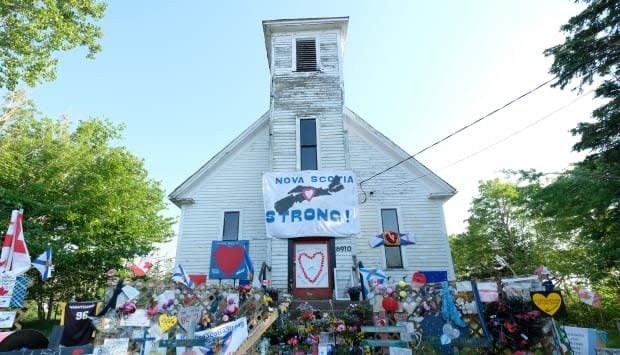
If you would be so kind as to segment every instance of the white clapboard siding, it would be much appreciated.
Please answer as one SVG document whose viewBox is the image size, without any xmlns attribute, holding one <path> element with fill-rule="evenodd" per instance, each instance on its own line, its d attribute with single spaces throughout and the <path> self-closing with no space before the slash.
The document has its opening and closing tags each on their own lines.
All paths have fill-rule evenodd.
<svg viewBox="0 0 620 355">
<path fill-rule="evenodd" d="M 292 49 L 293 43 L 291 34 L 281 34 L 279 35 L 275 35 L 272 37 L 273 49 L 273 68 L 272 72 L 277 75 L 278 74 L 287 73 L 292 71 L 293 65 L 293 61 L 292 57 L 293 53 Z"/>
<path fill-rule="evenodd" d="M 208 272 L 208 267 L 212 241 L 222 239 L 223 215 L 225 211 L 240 211 L 240 240 L 266 240 L 262 191 L 262 173 L 269 170 L 268 128 L 265 124 L 236 149 L 228 153 L 223 161 L 217 168 L 202 176 L 188 197 L 194 200 L 194 205 L 184 205 L 182 211 L 182 219 L 177 247 L 177 262 L 182 263 L 189 272 Z M 266 244 L 251 242 L 250 255 L 259 268 L 267 252 Z"/>
<path fill-rule="evenodd" d="M 417 237 L 417 245 L 401 247 L 405 270 L 390 270 L 390 274 L 410 274 L 417 270 L 446 270 L 452 277 L 453 269 L 445 225 L 442 218 L 443 214 L 441 202 L 427 198 L 434 187 L 423 179 L 414 180 L 426 172 L 419 171 L 417 175 L 407 168 L 407 164 L 403 164 L 362 184 L 360 211 L 362 236 L 356 243 L 357 257 L 368 267 L 378 267 L 385 268 L 385 259 L 382 247 L 368 248 L 368 240 L 382 232 L 381 217 L 380 212 L 382 208 L 397 208 L 400 232 L 415 232 Z M 368 140 L 368 131 L 363 131 L 363 126 L 352 123 L 347 126 L 348 135 L 349 165 L 360 181 L 402 160 L 386 152 L 386 147 L 377 140 Z"/>
<path fill-rule="evenodd" d="M 340 66 L 341 58 L 339 57 L 338 38 L 338 32 L 329 32 L 327 33 L 323 33 L 319 38 L 320 66 L 321 72 L 329 74 L 340 74 Z"/>
</svg>

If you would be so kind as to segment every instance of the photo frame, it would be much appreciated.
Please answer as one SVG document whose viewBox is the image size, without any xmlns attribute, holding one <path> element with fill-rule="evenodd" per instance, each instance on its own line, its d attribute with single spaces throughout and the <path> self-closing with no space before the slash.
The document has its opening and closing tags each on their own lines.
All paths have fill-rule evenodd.
<svg viewBox="0 0 620 355">
<path fill-rule="evenodd" d="M 353 279 L 352 270 L 349 268 L 334 268 L 335 289 L 334 292 L 336 300 L 349 300 L 350 298 L 348 292 L 349 287 L 353 286 Z"/>
</svg>

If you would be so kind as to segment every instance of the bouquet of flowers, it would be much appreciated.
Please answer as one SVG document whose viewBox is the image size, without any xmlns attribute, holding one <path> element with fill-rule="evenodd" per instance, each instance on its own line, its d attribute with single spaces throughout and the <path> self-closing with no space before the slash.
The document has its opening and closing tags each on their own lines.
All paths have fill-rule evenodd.
<svg viewBox="0 0 620 355">
<path fill-rule="evenodd" d="M 296 309 L 299 315 L 298 318 L 303 321 L 310 321 L 315 319 L 315 312 L 314 307 L 307 302 L 305 302 L 301 304 Z"/>
</svg>

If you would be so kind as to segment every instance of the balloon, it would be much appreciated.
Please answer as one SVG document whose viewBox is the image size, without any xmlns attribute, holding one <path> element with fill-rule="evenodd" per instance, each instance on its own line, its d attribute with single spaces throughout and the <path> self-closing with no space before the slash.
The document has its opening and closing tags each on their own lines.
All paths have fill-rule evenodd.
<svg viewBox="0 0 620 355">
<path fill-rule="evenodd" d="M 394 297 L 390 296 L 387 296 L 383 298 L 382 303 L 383 308 L 388 312 L 392 312 L 392 313 L 398 310 L 398 302 Z"/>
</svg>

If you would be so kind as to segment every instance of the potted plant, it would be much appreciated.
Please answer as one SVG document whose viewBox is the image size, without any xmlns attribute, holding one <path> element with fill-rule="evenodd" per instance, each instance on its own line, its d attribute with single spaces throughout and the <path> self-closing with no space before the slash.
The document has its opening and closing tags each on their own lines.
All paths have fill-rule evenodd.
<svg viewBox="0 0 620 355">
<path fill-rule="evenodd" d="M 360 286 L 350 286 L 347 291 L 349 295 L 351 301 L 358 301 L 360 300 L 361 288 Z"/>
</svg>

